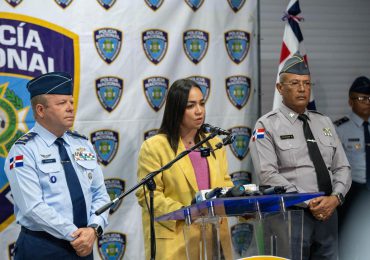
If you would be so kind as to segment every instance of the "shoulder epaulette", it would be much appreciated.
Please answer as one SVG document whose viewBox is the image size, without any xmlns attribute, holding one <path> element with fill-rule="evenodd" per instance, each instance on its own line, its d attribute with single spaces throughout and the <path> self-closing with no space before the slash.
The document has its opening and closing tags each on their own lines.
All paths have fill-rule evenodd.
<svg viewBox="0 0 370 260">
<path fill-rule="evenodd" d="M 333 124 L 337 126 L 337 127 L 343 124 L 344 123 L 348 122 L 349 120 L 350 119 L 346 116 L 343 117 L 333 122 Z"/>
<path fill-rule="evenodd" d="M 279 110 L 275 110 L 271 111 L 264 115 L 266 116 L 263 117 L 267 117 L 265 118 L 272 116 L 272 115 L 276 115 L 278 111 Z"/>
<path fill-rule="evenodd" d="M 84 135 L 81 134 L 76 131 L 68 130 L 66 133 L 72 136 L 88 140 L 88 138 Z"/>
<path fill-rule="evenodd" d="M 28 141 L 32 140 L 37 134 L 34 132 L 29 132 L 27 133 L 18 139 L 15 143 L 16 144 L 21 144 L 25 145 Z"/>
</svg>

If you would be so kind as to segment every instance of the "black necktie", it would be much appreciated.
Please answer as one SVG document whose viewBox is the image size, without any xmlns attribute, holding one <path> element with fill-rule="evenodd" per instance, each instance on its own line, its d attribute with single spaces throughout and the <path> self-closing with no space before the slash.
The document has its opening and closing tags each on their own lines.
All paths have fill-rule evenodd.
<svg viewBox="0 0 370 260">
<path fill-rule="evenodd" d="M 309 154 L 314 166 L 316 172 L 319 191 L 325 192 L 325 195 L 330 195 L 332 192 L 332 186 L 330 176 L 328 170 L 320 152 L 319 148 L 314 138 L 307 120 L 309 120 L 308 115 L 302 114 L 297 117 L 303 122 L 303 130 L 307 143 Z"/>
<path fill-rule="evenodd" d="M 55 143 L 58 147 L 59 153 L 65 174 L 68 187 L 72 202 L 73 210 L 73 220 L 74 224 L 78 227 L 87 227 L 87 220 L 86 205 L 84 195 L 77 175 L 75 169 L 74 169 L 66 150 L 64 146 L 64 140 L 61 138 L 57 138 Z"/>
<path fill-rule="evenodd" d="M 365 121 L 363 122 L 364 132 L 365 145 L 366 163 L 366 173 L 367 187 L 370 191 L 370 135 L 368 127 L 369 123 L 370 122 Z"/>
</svg>

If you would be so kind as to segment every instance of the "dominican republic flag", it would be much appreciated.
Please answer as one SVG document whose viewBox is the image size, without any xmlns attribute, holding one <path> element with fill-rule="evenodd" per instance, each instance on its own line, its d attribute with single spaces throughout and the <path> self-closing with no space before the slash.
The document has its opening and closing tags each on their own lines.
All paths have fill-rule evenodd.
<svg viewBox="0 0 370 260">
<path fill-rule="evenodd" d="M 12 170 L 14 168 L 18 167 L 22 167 L 23 165 L 23 155 L 17 155 L 19 156 L 12 157 L 10 160 L 10 170 Z"/>
<path fill-rule="evenodd" d="M 286 60 L 288 59 L 298 51 L 303 56 L 305 60 L 307 65 L 308 65 L 306 52 L 303 41 L 303 36 L 299 24 L 299 22 L 303 20 L 303 18 L 298 16 L 301 12 L 299 2 L 298 0 L 291 0 L 288 5 L 285 13 L 282 19 L 286 23 L 284 33 L 279 64 L 279 70 L 278 68 L 277 78 L 276 82 L 279 82 L 279 74 Z M 282 99 L 276 88 L 275 88 L 273 105 L 273 109 L 280 107 L 282 103 Z M 316 110 L 312 88 L 311 91 L 310 101 L 306 109 L 312 110 Z"/>
<path fill-rule="evenodd" d="M 258 128 L 260 129 L 255 129 L 253 132 L 252 137 L 252 141 L 255 141 L 256 139 L 260 139 L 264 138 L 265 130 L 264 128 Z"/>
</svg>

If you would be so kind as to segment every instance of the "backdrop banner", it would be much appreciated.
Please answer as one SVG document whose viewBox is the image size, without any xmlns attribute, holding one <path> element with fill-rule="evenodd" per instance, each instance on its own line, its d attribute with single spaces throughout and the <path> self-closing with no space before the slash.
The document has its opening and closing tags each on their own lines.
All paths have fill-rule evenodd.
<svg viewBox="0 0 370 260">
<path fill-rule="evenodd" d="M 257 31 L 257 0 L 143 0 L 127 1 L 105 0 L 0 0 L 0 220 L 0 259 L 12 259 L 14 247 L 20 228 L 15 221 L 11 191 L 3 169 L 4 162 L 11 145 L 34 126 L 34 120 L 26 85 L 29 80 L 43 73 L 54 71 L 67 71 L 74 77 L 74 91 L 76 118 L 74 129 L 90 138 L 95 148 L 105 176 L 106 187 L 112 199 L 137 183 L 137 158 L 142 142 L 155 134 L 160 125 L 167 91 L 176 79 L 190 77 L 201 86 L 206 101 L 207 123 L 232 131 L 236 136 L 236 141 L 227 148 L 230 173 L 236 183 L 248 183 L 252 182 L 251 163 L 248 148 L 252 128 L 257 118 Z M 94 254 L 96 259 L 144 259 L 141 211 L 133 192 L 110 210 L 109 224 L 104 235 L 95 243 Z"/>
</svg>

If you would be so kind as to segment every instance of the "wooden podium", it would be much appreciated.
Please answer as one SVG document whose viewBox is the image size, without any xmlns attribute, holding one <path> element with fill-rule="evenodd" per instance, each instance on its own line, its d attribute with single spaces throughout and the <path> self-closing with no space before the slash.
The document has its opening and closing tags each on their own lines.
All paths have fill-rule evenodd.
<svg viewBox="0 0 370 260">
<path fill-rule="evenodd" d="M 222 198 L 207 200 L 158 217 L 155 221 L 178 220 L 184 220 L 186 224 L 184 226 L 184 236 L 186 247 L 187 259 L 191 260 L 198 259 L 206 260 L 213 259 L 221 260 L 238 259 L 251 256 L 265 255 L 282 257 L 290 259 L 302 259 L 303 225 L 303 210 L 287 210 L 288 207 L 298 204 L 310 199 L 323 195 L 323 193 L 296 193 L 294 194 L 288 194 L 253 196 L 232 198 Z"/>
</svg>

